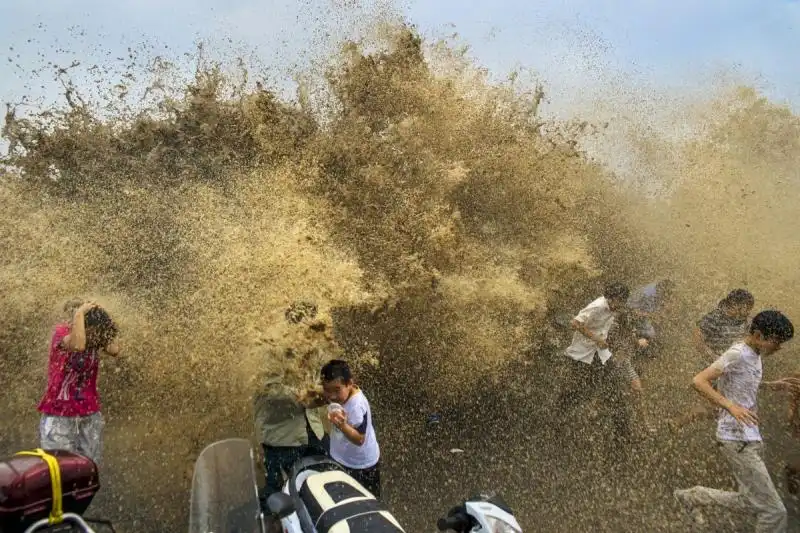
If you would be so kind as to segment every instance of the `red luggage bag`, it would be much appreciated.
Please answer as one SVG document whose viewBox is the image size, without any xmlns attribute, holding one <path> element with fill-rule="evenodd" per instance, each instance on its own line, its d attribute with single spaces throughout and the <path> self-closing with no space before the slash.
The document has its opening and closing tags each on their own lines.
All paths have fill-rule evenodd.
<svg viewBox="0 0 800 533">
<path fill-rule="evenodd" d="M 10 458 L 0 461 L 0 533 L 21 533 L 37 520 L 52 517 L 56 523 L 60 514 L 54 506 L 60 494 L 61 512 L 82 515 L 88 507 L 100 487 L 97 466 L 92 460 L 76 453 L 62 450 L 38 450 L 34 452 L 22 452 Z M 51 473 L 51 462 L 53 468 L 57 467 L 55 488 Z M 50 458 L 42 457 L 36 453 L 42 453 Z"/>
</svg>

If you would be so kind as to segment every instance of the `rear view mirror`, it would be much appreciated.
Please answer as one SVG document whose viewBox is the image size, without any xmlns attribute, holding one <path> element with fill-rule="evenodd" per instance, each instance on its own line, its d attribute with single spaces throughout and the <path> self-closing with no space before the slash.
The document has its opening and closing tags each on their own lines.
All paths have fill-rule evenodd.
<svg viewBox="0 0 800 533">
<path fill-rule="evenodd" d="M 291 496 L 282 492 L 277 492 L 270 495 L 267 499 L 267 507 L 270 513 L 279 519 L 282 519 L 292 514 L 295 510 Z"/>
</svg>

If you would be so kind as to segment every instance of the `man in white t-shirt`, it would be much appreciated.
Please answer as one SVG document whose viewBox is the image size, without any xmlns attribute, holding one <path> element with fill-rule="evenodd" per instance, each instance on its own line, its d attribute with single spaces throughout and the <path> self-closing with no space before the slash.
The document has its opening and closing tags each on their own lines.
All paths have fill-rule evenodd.
<svg viewBox="0 0 800 533">
<path fill-rule="evenodd" d="M 629 288 L 624 284 L 615 281 L 606 287 L 602 296 L 591 302 L 577 314 L 570 324 L 574 332 L 572 343 L 566 350 L 566 356 L 571 359 L 572 370 L 557 401 L 560 413 L 565 414 L 591 396 L 599 391 L 603 393 L 605 401 L 613 410 L 616 428 L 615 437 L 626 437 L 629 430 L 629 421 L 625 410 L 618 407 L 620 387 L 618 374 L 613 364 L 608 362 L 612 355 L 607 342 L 608 334 L 615 320 L 615 313 L 623 307 L 629 295 Z"/>
<path fill-rule="evenodd" d="M 674 491 L 674 495 L 696 522 L 701 523 L 705 521 L 697 506 L 714 504 L 741 511 L 750 511 L 757 515 L 756 533 L 783 533 L 787 531 L 787 512 L 762 459 L 762 439 L 758 424 L 757 393 L 761 385 L 776 389 L 795 390 L 798 381 L 788 378 L 772 382 L 762 382 L 762 357 L 775 353 L 794 336 L 794 329 L 790 320 L 778 311 L 763 311 L 753 318 L 748 335 L 743 341 L 732 346 L 712 364 L 693 378 L 695 388 L 720 408 L 716 434 L 720 451 L 731 466 L 738 485 L 738 492 L 730 492 L 698 486 L 688 489 Z M 717 390 L 712 384 L 717 379 Z"/>
<path fill-rule="evenodd" d="M 329 418 L 333 427 L 330 436 L 330 456 L 344 467 L 350 475 L 376 497 L 380 499 L 380 451 L 376 436 L 369 402 L 359 387 L 354 383 L 351 371 L 347 363 L 341 360 L 332 360 L 321 369 L 321 375 L 324 392 L 328 401 L 340 405 L 342 409 L 333 409 L 329 411 Z"/>
</svg>

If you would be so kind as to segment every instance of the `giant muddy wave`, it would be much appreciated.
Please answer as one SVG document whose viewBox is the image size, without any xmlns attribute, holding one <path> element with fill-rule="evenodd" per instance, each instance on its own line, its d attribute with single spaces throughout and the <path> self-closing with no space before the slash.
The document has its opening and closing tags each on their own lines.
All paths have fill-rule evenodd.
<svg viewBox="0 0 800 533">
<path fill-rule="evenodd" d="M 608 278 L 636 284 L 667 274 L 679 282 L 680 301 L 667 328 L 671 352 L 647 376 L 649 408 L 658 414 L 677 412 L 692 399 L 686 388 L 695 362 L 685 335 L 696 316 L 733 286 L 749 286 L 761 307 L 775 304 L 794 316 L 798 240 L 791 228 L 797 188 L 798 117 L 746 89 L 719 96 L 707 109 L 702 136 L 678 142 L 632 127 L 625 135 L 640 161 L 652 147 L 674 154 L 669 165 L 649 162 L 650 178 L 669 185 L 656 199 L 625 183 L 581 148 L 590 137 L 603 136 L 604 128 L 585 121 L 558 122 L 540 112 L 547 87 L 490 83 L 468 59 L 443 42 L 426 43 L 411 26 L 385 27 L 379 47 L 346 42 L 316 85 L 299 85 L 295 100 L 269 88 L 242 62 L 232 69 L 197 52 L 189 81 L 179 75 L 186 70 L 154 55 L 127 64 L 120 79 L 101 82 L 112 89 L 98 99 L 87 99 L 75 79 L 102 74 L 97 66 L 54 66 L 52 71 L 65 89 L 63 105 L 32 111 L 9 106 L 3 133 L 9 148 L 0 185 L 3 255 L 0 264 L 0 332 L 4 452 L 36 443 L 36 403 L 43 389 L 47 339 L 66 299 L 89 296 L 107 307 L 120 323 L 124 356 L 103 362 L 101 384 L 107 421 L 105 489 L 96 505 L 125 531 L 176 531 L 186 528 L 188 478 L 194 457 L 211 440 L 232 435 L 251 437 L 250 399 L 262 376 L 279 371 L 298 389 L 310 385 L 322 360 L 338 354 L 352 361 L 376 406 L 387 471 L 387 498 L 409 531 L 425 530 L 450 503 L 483 486 L 501 489 L 527 526 L 550 524 L 548 531 L 680 531 L 680 516 L 667 504 L 674 482 L 721 475 L 710 448 L 694 429 L 682 435 L 662 434 L 642 446 L 624 471 L 604 460 L 613 453 L 591 435 L 603 425 L 593 419 L 564 429 L 546 409 L 558 385 L 558 350 L 564 339 L 552 316 L 581 308 Z M 292 325 L 283 318 L 287 307 L 295 301 L 313 301 L 320 311 L 315 329 Z M 442 428 L 433 430 L 423 423 L 428 412 L 444 412 Z M 696 453 L 709 465 L 686 468 Z M 464 457 L 447 454 L 449 447 L 465 448 Z M 784 357 L 775 372 L 792 369 Z M 783 430 L 777 413 L 768 422 Z"/>
</svg>

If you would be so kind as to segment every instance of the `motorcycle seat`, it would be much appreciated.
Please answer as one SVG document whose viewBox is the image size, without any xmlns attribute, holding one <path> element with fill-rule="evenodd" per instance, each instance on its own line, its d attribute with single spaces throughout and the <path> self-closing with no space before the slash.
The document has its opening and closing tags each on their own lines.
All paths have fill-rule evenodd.
<svg viewBox="0 0 800 533">
<path fill-rule="evenodd" d="M 335 471 L 316 472 L 308 476 L 301 485 L 299 495 L 318 533 L 404 533 L 403 529 L 387 509 L 368 491 L 359 483 L 343 471 Z"/>
</svg>

